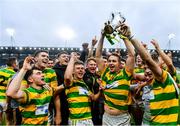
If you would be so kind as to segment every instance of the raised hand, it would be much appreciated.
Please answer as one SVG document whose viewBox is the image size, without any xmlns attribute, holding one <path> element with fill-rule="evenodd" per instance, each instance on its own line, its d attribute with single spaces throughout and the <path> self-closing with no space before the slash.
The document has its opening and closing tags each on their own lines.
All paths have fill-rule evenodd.
<svg viewBox="0 0 180 126">
<path fill-rule="evenodd" d="M 34 65 L 35 62 L 34 57 L 29 56 L 25 58 L 23 66 L 23 69 L 27 70 L 31 70 Z"/>
<path fill-rule="evenodd" d="M 72 52 L 71 54 L 71 58 L 73 58 L 75 60 L 79 59 L 78 58 L 77 53 L 76 52 Z"/>
<path fill-rule="evenodd" d="M 145 49 L 149 49 L 148 48 L 147 44 L 146 44 L 143 42 L 141 42 Z"/>
<path fill-rule="evenodd" d="M 98 41 L 96 38 L 96 35 L 92 40 L 92 46 L 95 46 Z"/>
<path fill-rule="evenodd" d="M 105 34 L 106 34 L 104 29 L 102 29 L 101 32 L 101 36 L 105 36 Z"/>
<path fill-rule="evenodd" d="M 159 46 L 158 42 L 154 39 L 152 39 L 151 42 L 155 48 L 159 48 Z"/>
<path fill-rule="evenodd" d="M 121 25 L 120 23 L 120 26 L 117 30 L 120 34 L 128 38 L 132 37 L 131 36 L 131 32 L 129 26 L 125 25 L 127 24 L 122 23 Z"/>
</svg>

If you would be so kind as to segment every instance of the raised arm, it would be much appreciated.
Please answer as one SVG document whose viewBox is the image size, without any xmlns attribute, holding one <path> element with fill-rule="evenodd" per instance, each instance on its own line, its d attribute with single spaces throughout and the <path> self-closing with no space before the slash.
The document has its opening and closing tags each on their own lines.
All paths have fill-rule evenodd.
<svg viewBox="0 0 180 126">
<path fill-rule="evenodd" d="M 168 56 L 161 50 L 159 45 L 157 41 L 153 39 L 152 40 L 151 42 L 156 49 L 159 54 L 163 60 L 166 64 L 170 73 L 173 74 L 175 70 L 175 68 L 173 64 L 172 59 Z"/>
<path fill-rule="evenodd" d="M 141 43 L 136 39 L 134 39 L 134 38 L 131 34 L 130 28 L 126 25 L 124 23 L 121 27 L 122 31 L 121 34 L 127 37 L 128 39 L 129 37 L 129 39 L 135 48 L 136 49 L 143 60 L 147 62 L 146 63 L 150 69 L 151 69 L 154 74 L 154 76 L 157 78 L 155 79 L 161 80 L 162 72 L 161 68 L 158 66 L 159 65 L 155 63 L 147 51 Z"/>
<path fill-rule="evenodd" d="M 15 99 L 19 101 L 24 98 L 25 94 L 24 92 L 20 90 L 21 83 L 25 75 L 28 70 L 32 69 L 32 65 L 33 66 L 31 63 L 33 59 L 33 57 L 29 57 L 31 56 L 27 57 L 26 57 L 24 61 L 23 67 L 22 68 L 19 72 L 11 82 L 6 92 L 6 95 Z"/>
<path fill-rule="evenodd" d="M 135 53 L 133 45 L 131 43 L 128 38 L 124 38 L 126 39 L 123 39 L 127 49 L 128 53 L 128 57 L 126 61 L 126 70 L 132 74 L 133 74 L 135 63 Z"/>
<path fill-rule="evenodd" d="M 73 76 L 74 64 L 77 59 L 76 54 L 77 53 L 73 52 L 71 53 L 71 57 L 65 72 L 64 77 L 64 82 L 65 86 L 69 86 L 73 80 Z"/>
<path fill-rule="evenodd" d="M 92 39 L 91 47 L 90 50 L 88 54 L 88 58 L 93 57 L 93 51 L 95 44 L 96 46 L 97 41 L 96 36 Z"/>
<path fill-rule="evenodd" d="M 102 31 L 101 34 L 101 36 L 96 49 L 96 54 L 95 55 L 96 61 L 98 65 L 98 69 L 101 73 L 104 69 L 105 67 L 104 61 L 102 59 L 102 52 L 104 40 L 105 34 L 104 36 L 104 31 Z"/>
</svg>

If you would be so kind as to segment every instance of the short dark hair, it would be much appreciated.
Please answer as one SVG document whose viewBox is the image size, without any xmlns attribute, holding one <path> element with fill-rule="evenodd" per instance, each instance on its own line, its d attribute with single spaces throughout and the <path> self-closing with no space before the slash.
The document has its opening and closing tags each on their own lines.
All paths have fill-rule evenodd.
<svg viewBox="0 0 180 126">
<path fill-rule="evenodd" d="M 158 53 L 156 51 L 154 52 L 149 53 L 151 54 L 151 58 L 157 63 L 159 62 L 159 58 L 158 60 L 159 56 Z"/>
<path fill-rule="evenodd" d="M 41 70 L 36 67 L 31 68 L 33 69 L 27 71 L 24 77 L 24 78 L 28 83 L 28 84 L 32 83 L 28 81 L 28 78 L 32 75 L 34 70 Z"/>
<path fill-rule="evenodd" d="M 111 53 L 108 57 L 108 60 L 110 56 L 114 56 L 118 58 L 118 62 L 121 63 L 121 58 L 119 54 L 115 52 Z"/>
<path fill-rule="evenodd" d="M 84 67 L 84 62 L 79 60 L 75 62 L 74 65 L 74 66 L 77 65 L 83 65 Z"/>
<path fill-rule="evenodd" d="M 108 57 L 106 56 L 102 56 L 102 58 L 108 60 Z"/>
<path fill-rule="evenodd" d="M 83 49 L 87 49 L 87 48 L 89 44 L 90 43 L 82 43 L 82 45 Z"/>
<path fill-rule="evenodd" d="M 34 57 L 38 56 L 41 52 L 45 52 L 45 53 L 49 54 L 49 51 L 45 50 L 39 50 L 34 53 Z"/>
<path fill-rule="evenodd" d="M 25 60 L 20 60 L 18 64 L 19 65 L 19 69 L 21 69 L 23 67 L 24 61 Z"/>
<path fill-rule="evenodd" d="M 121 58 L 121 62 L 122 61 L 126 63 L 126 59 L 125 58 Z"/>
<path fill-rule="evenodd" d="M 78 52 L 76 52 L 77 55 L 82 55 Z"/>
<path fill-rule="evenodd" d="M 63 54 L 65 54 L 69 55 L 68 52 L 64 51 L 60 51 L 62 52 L 58 53 L 57 57 L 59 57 Z"/>
<path fill-rule="evenodd" d="M 95 62 L 96 62 L 96 59 L 93 57 L 91 57 L 86 60 L 86 64 L 88 64 L 91 60 Z"/>
<path fill-rule="evenodd" d="M 49 61 L 54 61 L 52 62 L 56 61 L 52 58 L 49 58 Z"/>
<path fill-rule="evenodd" d="M 15 57 L 9 57 L 7 60 L 6 64 L 8 64 L 6 65 L 11 67 L 14 63 L 16 63 L 17 58 Z"/>
</svg>

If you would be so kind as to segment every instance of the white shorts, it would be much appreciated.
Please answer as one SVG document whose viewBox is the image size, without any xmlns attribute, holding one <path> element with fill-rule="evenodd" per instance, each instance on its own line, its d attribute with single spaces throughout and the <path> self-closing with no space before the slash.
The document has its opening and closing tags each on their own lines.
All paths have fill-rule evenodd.
<svg viewBox="0 0 180 126">
<path fill-rule="evenodd" d="M 73 120 L 69 119 L 69 123 L 68 121 L 69 125 L 74 126 L 93 126 L 93 124 L 92 119 L 88 119 L 78 120 Z"/>
<path fill-rule="evenodd" d="M 127 125 L 125 126 L 130 126 L 130 116 L 128 112 L 126 113 L 121 114 L 116 116 L 112 115 L 109 115 L 109 114 L 105 112 L 103 116 L 103 126 L 122 126 Z"/>
</svg>

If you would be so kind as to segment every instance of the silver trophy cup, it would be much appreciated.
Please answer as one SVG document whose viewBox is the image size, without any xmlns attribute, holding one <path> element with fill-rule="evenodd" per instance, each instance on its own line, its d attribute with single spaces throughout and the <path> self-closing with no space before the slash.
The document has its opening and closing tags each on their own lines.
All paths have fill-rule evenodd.
<svg viewBox="0 0 180 126">
<path fill-rule="evenodd" d="M 117 28 L 121 27 L 120 26 L 120 24 L 124 23 L 126 20 L 122 15 L 120 12 L 113 12 L 115 13 L 111 13 L 110 19 L 105 23 L 104 32 L 106 37 L 109 42 L 113 45 L 115 41 L 119 41 L 115 38 L 119 33 L 117 32 Z"/>
</svg>

